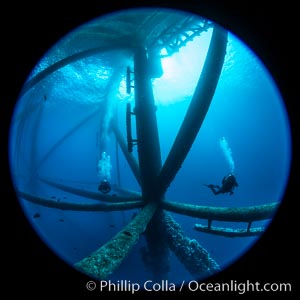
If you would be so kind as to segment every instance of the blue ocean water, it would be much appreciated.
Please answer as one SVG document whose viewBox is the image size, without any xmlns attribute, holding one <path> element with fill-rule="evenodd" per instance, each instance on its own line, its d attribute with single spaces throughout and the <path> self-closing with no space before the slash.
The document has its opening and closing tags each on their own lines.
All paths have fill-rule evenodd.
<svg viewBox="0 0 300 300">
<path fill-rule="evenodd" d="M 125 50 L 116 50 L 79 59 L 56 70 L 21 95 L 15 110 L 11 133 L 10 156 L 11 169 L 16 189 L 38 196 L 57 201 L 94 203 L 93 201 L 46 184 L 42 178 L 96 192 L 100 181 L 98 165 L 104 151 L 110 156 L 112 193 L 117 193 L 114 189 L 116 185 L 129 190 L 140 192 L 140 188 L 108 125 L 111 117 L 115 118 L 121 132 L 126 136 L 125 112 L 128 101 L 134 108 L 134 90 L 129 96 L 126 92 L 126 67 L 133 64 L 132 59 Z M 289 124 L 283 101 L 274 81 L 257 56 L 233 35 L 229 34 L 226 57 L 218 86 L 205 120 L 185 161 L 166 193 L 167 200 L 200 205 L 223 207 L 242 207 L 280 202 L 288 179 L 291 156 L 291 142 Z M 70 266 L 79 261 L 106 243 L 126 225 L 138 210 L 110 212 L 81 212 L 60 210 L 37 205 L 20 198 L 20 202 L 33 228 L 47 245 Z M 153 79 L 153 90 L 157 107 L 156 111 L 162 159 L 163 163 L 175 138 L 191 99 L 205 59 L 211 34 L 211 29 L 188 44 L 171 57 L 161 59 L 164 73 L 161 78 Z M 237 259 L 254 244 L 258 237 L 228 238 L 198 232 L 193 229 L 195 223 L 206 224 L 207 221 L 171 213 L 189 238 L 196 239 L 223 268 Z M 141 248 L 147 245 L 143 234 L 139 241 L 110 279 L 117 281 L 123 279 L 142 283 L 151 278 L 151 273 L 142 262 Z M 223 136 L 228 141 L 235 174 L 239 185 L 232 195 L 227 194 L 215 196 L 204 184 L 221 184 L 223 177 L 229 173 L 232 167 L 220 146 L 220 140 Z M 194 279 L 171 251 L 169 281 L 174 282 Z M 30 76 L 29 81 L 57 60 L 57 56 L 62 55 L 59 45 L 50 50 Z M 212 224 L 234 228 L 244 228 L 248 224 L 216 222 Z M 253 225 L 268 227 L 268 220 Z M 137 146 L 132 154 L 137 157 Z M 135 122 L 131 131 L 135 133 Z"/>
</svg>

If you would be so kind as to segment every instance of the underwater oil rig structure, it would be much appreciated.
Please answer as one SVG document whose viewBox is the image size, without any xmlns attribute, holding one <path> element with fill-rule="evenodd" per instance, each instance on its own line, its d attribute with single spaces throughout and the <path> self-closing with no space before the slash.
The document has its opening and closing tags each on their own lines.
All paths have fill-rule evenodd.
<svg viewBox="0 0 300 300">
<path fill-rule="evenodd" d="M 253 227 L 252 222 L 270 219 L 278 207 L 277 203 L 246 207 L 218 207 L 195 205 L 175 202 L 165 198 L 165 193 L 183 164 L 201 127 L 214 95 L 222 69 L 226 52 L 228 32 L 212 22 L 198 16 L 170 14 L 166 11 L 157 9 L 147 11 L 141 14 L 116 14 L 111 22 L 99 22 L 97 31 L 103 45 L 76 53 L 53 64 L 38 73 L 25 83 L 22 94 L 26 93 L 42 80 L 62 67 L 83 58 L 114 49 L 125 48 L 131 50 L 134 68 L 126 67 L 127 94 L 134 89 L 135 105 L 134 110 L 128 103 L 126 113 L 126 136 L 122 135 L 113 116 L 110 121 L 110 126 L 133 174 L 140 186 L 141 193 L 122 190 L 122 195 L 114 195 L 81 189 L 47 178 L 38 178 L 43 182 L 59 189 L 90 199 L 95 199 L 96 203 L 70 203 L 37 196 L 17 188 L 17 196 L 26 201 L 51 208 L 63 210 L 108 212 L 135 209 L 140 209 L 133 219 L 109 241 L 83 259 L 74 264 L 74 268 L 87 275 L 97 279 L 106 279 L 117 269 L 143 233 L 147 242 L 147 249 L 144 254 L 145 260 L 153 275 L 154 281 L 166 278 L 169 271 L 168 260 L 169 252 L 173 251 L 178 259 L 195 278 L 212 275 L 220 270 L 219 265 L 197 241 L 186 236 L 184 232 L 169 212 L 207 220 L 207 226 L 195 224 L 194 229 L 204 233 L 232 237 L 244 237 L 258 235 L 265 230 L 261 227 Z M 165 161 L 162 163 L 155 105 L 151 79 L 161 76 L 160 52 L 162 48 L 166 49 L 166 55 L 170 56 L 209 28 L 213 30 L 207 56 L 190 104 L 178 133 Z M 214 221 L 233 222 L 245 222 L 245 229 L 226 228 L 212 225 Z M 88 120 L 89 116 L 65 135 L 61 142 L 73 133 Z M 133 138 L 131 123 L 134 117 L 136 122 L 136 138 Z M 132 155 L 133 147 L 137 147 L 138 160 Z M 52 148 L 44 159 L 50 156 Z"/>
</svg>

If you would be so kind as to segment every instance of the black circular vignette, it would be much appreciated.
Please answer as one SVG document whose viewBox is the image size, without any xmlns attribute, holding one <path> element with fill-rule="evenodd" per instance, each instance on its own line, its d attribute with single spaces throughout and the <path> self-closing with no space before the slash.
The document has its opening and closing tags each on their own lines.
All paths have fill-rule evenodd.
<svg viewBox="0 0 300 300">
<path fill-rule="evenodd" d="M 268 1 L 196 1 L 186 0 L 184 1 L 130 1 L 109 1 L 104 8 L 102 2 L 71 2 L 70 6 L 58 6 L 51 2 L 41 2 L 37 4 L 8 5 L 4 10 L 8 18 L 2 21 L 2 67 L 1 108 L 1 180 L 2 200 L 4 204 L 2 224 L 5 237 L 2 258 L 5 262 L 6 278 L 4 284 L 5 290 L 12 294 L 22 291 L 22 295 L 89 296 L 101 296 L 99 292 L 89 293 L 84 286 L 89 279 L 76 271 L 61 260 L 41 241 L 26 219 L 16 197 L 9 173 L 8 156 L 7 149 L 11 116 L 19 93 L 29 73 L 46 51 L 61 38 L 78 26 L 103 14 L 120 9 L 144 6 L 160 6 L 186 10 L 206 17 L 229 29 L 254 50 L 270 71 L 277 84 L 285 102 L 291 125 L 293 148 L 293 156 L 290 176 L 285 195 L 279 210 L 265 233 L 248 252 L 236 262 L 209 280 L 213 282 L 221 282 L 229 280 L 271 282 L 291 282 L 296 291 L 296 279 L 292 272 L 297 260 L 296 237 L 296 179 L 298 163 L 297 152 L 299 144 L 296 130 L 299 126 L 297 118 L 298 113 L 293 75 L 296 68 L 293 53 L 293 35 L 296 31 L 296 20 L 293 15 L 296 7 L 287 1 L 280 5 L 273 2 L 271 7 Z M 163 298 L 176 296 L 172 293 L 164 293 Z M 199 293 L 189 293 L 189 296 L 199 297 Z M 180 296 L 179 292 L 176 297 L 184 296 L 188 291 L 184 291 Z M 143 292 L 144 297 L 151 296 Z"/>
</svg>

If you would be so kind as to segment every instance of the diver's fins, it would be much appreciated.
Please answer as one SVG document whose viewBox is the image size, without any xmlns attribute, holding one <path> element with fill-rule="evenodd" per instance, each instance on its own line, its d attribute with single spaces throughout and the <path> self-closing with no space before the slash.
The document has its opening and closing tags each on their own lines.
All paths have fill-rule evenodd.
<svg viewBox="0 0 300 300">
<path fill-rule="evenodd" d="M 211 188 L 215 188 L 215 185 L 211 184 L 203 184 L 203 185 L 208 187 Z"/>
</svg>

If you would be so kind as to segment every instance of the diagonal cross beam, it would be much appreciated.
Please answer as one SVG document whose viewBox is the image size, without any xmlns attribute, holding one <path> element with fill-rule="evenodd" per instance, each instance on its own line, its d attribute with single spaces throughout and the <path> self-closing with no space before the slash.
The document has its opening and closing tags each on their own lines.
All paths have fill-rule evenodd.
<svg viewBox="0 0 300 300">
<path fill-rule="evenodd" d="M 172 182 L 184 161 L 202 125 L 214 95 L 221 72 L 226 52 L 227 40 L 227 31 L 215 25 L 214 28 L 209 48 L 203 68 L 194 94 L 183 122 L 171 149 L 158 177 L 157 183 L 160 194 L 164 194 L 168 187 Z"/>
<path fill-rule="evenodd" d="M 142 209 L 141 209 L 134 219 L 122 230 L 108 242 L 85 258 L 75 264 L 74 267 L 80 271 L 92 277 L 100 280 L 106 278 L 113 273 L 113 271 L 117 269 L 139 239 L 140 235 L 146 230 L 146 228 L 157 208 L 157 204 L 153 202 L 148 204 Z"/>
</svg>

